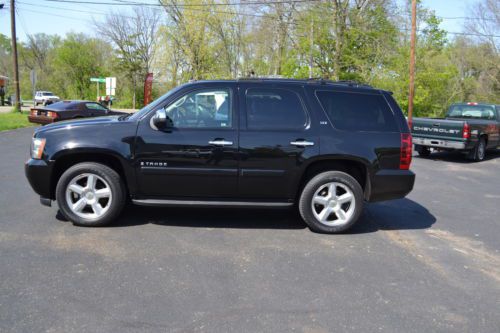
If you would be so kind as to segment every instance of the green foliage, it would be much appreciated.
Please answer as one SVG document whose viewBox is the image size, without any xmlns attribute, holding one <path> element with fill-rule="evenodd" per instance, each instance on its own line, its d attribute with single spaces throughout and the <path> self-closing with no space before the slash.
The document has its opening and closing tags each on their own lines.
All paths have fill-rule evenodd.
<svg viewBox="0 0 500 333">
<path fill-rule="evenodd" d="M 19 44 L 21 91 L 24 99 L 31 99 L 32 89 L 28 75 L 33 68 L 38 74 L 37 90 L 50 90 L 65 99 L 96 99 L 96 84 L 89 81 L 90 77 L 117 76 L 118 87 L 114 107 L 130 108 L 135 100 L 140 107 L 143 96 L 143 84 L 146 73 L 154 72 L 153 96 L 159 96 L 169 89 L 192 79 L 227 79 L 247 76 L 251 73 L 261 76 L 276 75 L 293 78 L 320 77 L 330 79 L 354 80 L 392 91 L 403 110 L 408 109 L 409 63 L 409 16 L 407 11 L 396 15 L 395 0 L 367 0 L 363 1 L 335 0 L 298 3 L 269 3 L 261 6 L 257 16 L 253 16 L 255 7 L 209 6 L 201 10 L 193 10 L 188 6 L 202 3 L 207 5 L 214 4 L 215 0 L 162 0 L 163 11 L 136 8 L 132 18 L 115 13 L 108 15 L 102 25 L 96 25 L 100 35 L 95 38 L 80 34 L 70 34 L 63 38 L 41 34 L 30 36 L 26 42 Z M 441 116 L 449 104 L 460 101 L 471 101 L 500 103 L 500 57 L 497 45 L 485 39 L 450 38 L 440 26 L 442 21 L 419 1 L 418 12 L 418 25 L 414 112 L 416 116 Z M 0 75 L 11 75 L 10 39 L 0 34 Z M 252 15 L 244 16 L 238 14 L 246 10 Z"/>
</svg>

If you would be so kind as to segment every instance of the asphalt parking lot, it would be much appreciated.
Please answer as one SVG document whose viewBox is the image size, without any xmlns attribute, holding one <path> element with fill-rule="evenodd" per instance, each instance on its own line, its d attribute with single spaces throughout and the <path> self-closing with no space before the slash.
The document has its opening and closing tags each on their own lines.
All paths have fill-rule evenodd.
<svg viewBox="0 0 500 333">
<path fill-rule="evenodd" d="M 412 168 L 417 175 L 415 190 L 405 199 L 368 205 L 360 222 L 350 233 L 341 235 L 321 235 L 310 232 L 293 211 L 277 210 L 157 209 L 130 206 L 113 226 L 105 228 L 77 228 L 59 218 L 56 207 L 43 207 L 25 179 L 23 165 L 28 156 L 32 128 L 0 133 L 0 332 L 290 332 L 337 332 L 350 331 L 373 332 L 500 332 L 500 151 L 490 153 L 487 161 L 472 164 L 456 154 L 434 154 L 428 159 L 414 158 Z"/>
</svg>

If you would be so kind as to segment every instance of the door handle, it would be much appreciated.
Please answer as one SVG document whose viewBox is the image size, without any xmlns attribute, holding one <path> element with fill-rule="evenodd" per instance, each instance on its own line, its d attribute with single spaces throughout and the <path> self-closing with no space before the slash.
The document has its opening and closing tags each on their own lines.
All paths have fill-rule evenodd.
<svg viewBox="0 0 500 333">
<path fill-rule="evenodd" d="M 207 142 L 211 145 L 220 146 L 228 146 L 233 145 L 233 142 L 231 141 L 227 141 L 223 139 L 217 139 Z"/>
<path fill-rule="evenodd" d="M 314 142 L 307 141 L 303 140 L 295 140 L 297 141 L 293 141 L 289 143 L 294 146 L 304 147 L 309 146 L 313 146 L 314 144 Z"/>
</svg>

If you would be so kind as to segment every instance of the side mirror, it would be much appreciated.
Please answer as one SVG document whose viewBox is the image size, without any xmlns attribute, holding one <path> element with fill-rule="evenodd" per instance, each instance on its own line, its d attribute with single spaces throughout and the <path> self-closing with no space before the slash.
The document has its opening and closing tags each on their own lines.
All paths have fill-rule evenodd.
<svg viewBox="0 0 500 333">
<path fill-rule="evenodd" d="M 164 131 L 170 131 L 173 127 L 173 121 L 167 115 L 165 109 L 161 109 L 156 111 L 155 115 L 151 118 L 151 124 L 154 129 Z"/>
</svg>

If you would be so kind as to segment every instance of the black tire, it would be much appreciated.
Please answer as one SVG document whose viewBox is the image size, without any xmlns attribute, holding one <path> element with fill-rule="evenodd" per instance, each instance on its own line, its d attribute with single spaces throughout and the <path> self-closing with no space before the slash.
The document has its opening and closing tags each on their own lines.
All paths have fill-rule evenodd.
<svg viewBox="0 0 500 333">
<path fill-rule="evenodd" d="M 415 149 L 419 155 L 419 156 L 424 157 L 429 157 L 431 153 L 431 149 L 429 147 L 418 145 L 417 146 L 416 144 Z"/>
<path fill-rule="evenodd" d="M 481 137 L 474 148 L 472 152 L 472 160 L 476 162 L 479 162 L 484 160 L 486 153 L 486 139 L 483 137 Z"/>
<path fill-rule="evenodd" d="M 57 183 L 56 192 L 56 198 L 60 211 L 64 216 L 75 225 L 87 227 L 92 227 L 103 226 L 108 224 L 118 217 L 122 210 L 126 201 L 126 188 L 119 174 L 114 170 L 103 164 L 91 162 L 87 162 L 74 165 L 64 172 Z M 97 218 L 84 218 L 73 212 L 66 199 L 66 190 L 70 182 L 76 177 L 83 174 L 92 174 L 102 178 L 108 183 L 112 195 L 112 199 L 106 212 L 101 216 Z"/>
<path fill-rule="evenodd" d="M 363 191 L 359 183 L 351 176 L 343 172 L 337 171 L 328 171 L 319 174 L 310 180 L 308 182 L 303 189 L 299 201 L 299 207 L 300 215 L 312 231 L 322 233 L 327 233 L 331 234 L 338 233 L 345 231 L 352 227 L 358 220 L 363 210 Z M 339 183 L 347 187 L 352 193 L 354 197 L 354 208 L 350 219 L 344 224 L 333 226 L 327 225 L 321 222 L 315 216 L 312 203 L 313 195 L 325 185 L 332 182 Z"/>
</svg>

